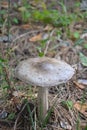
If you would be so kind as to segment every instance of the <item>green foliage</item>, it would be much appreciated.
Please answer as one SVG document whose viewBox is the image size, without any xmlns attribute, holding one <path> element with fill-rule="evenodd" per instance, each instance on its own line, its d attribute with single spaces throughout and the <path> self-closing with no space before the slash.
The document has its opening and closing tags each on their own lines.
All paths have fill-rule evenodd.
<svg viewBox="0 0 87 130">
<path fill-rule="evenodd" d="M 33 12 L 33 19 L 36 19 L 34 20 L 38 22 L 41 21 L 47 24 L 48 24 L 48 23 L 53 25 L 54 26 L 66 26 L 70 24 L 72 22 L 74 15 L 66 15 L 62 13 L 57 10 L 45 10 L 41 11 L 38 10 L 34 11 Z"/>
<path fill-rule="evenodd" d="M 74 36 L 76 39 L 80 38 L 80 34 L 78 32 L 74 32 Z"/>
<path fill-rule="evenodd" d="M 29 10 L 25 10 L 23 11 L 22 12 L 22 20 L 24 23 L 28 22 L 29 19 L 31 14 L 27 11 Z"/>
<path fill-rule="evenodd" d="M 60 102 L 63 103 L 61 104 L 67 107 L 68 109 L 72 109 L 73 107 L 73 102 L 70 100 L 66 100 L 68 101 L 64 101 Z"/>
<path fill-rule="evenodd" d="M 87 130 L 87 124 L 86 127 L 85 126 L 84 130 Z"/>
<path fill-rule="evenodd" d="M 35 130 L 36 130 L 35 127 L 34 119 L 33 118 L 33 114 L 30 109 L 30 107 L 28 103 L 28 100 L 26 98 L 24 101 L 27 107 L 27 108 L 29 115 L 32 126 L 32 129 Z"/>
<path fill-rule="evenodd" d="M 57 2 L 61 5 L 63 12 L 63 13 L 67 13 L 67 11 L 66 7 L 63 2 Z"/>
<path fill-rule="evenodd" d="M 30 11 L 32 7 L 30 5 L 27 1 L 28 0 L 22 0 L 23 8 L 22 6 L 23 10 L 21 10 L 22 20 L 24 23 L 28 22 L 30 17 L 31 17 L 31 12 Z"/>
<path fill-rule="evenodd" d="M 13 112 L 9 114 L 7 119 L 9 120 L 13 120 L 15 117 L 15 113 Z"/>
<path fill-rule="evenodd" d="M 74 45 L 74 46 L 81 45 L 84 43 L 84 39 L 81 39 L 81 38 L 77 40 L 76 41 Z"/>
<path fill-rule="evenodd" d="M 49 39 L 44 39 L 46 40 L 41 40 L 40 42 L 40 46 L 37 47 L 38 53 L 39 51 L 39 56 L 42 57 L 44 56 L 44 52 L 43 51 L 45 47 L 48 40 Z"/>
<path fill-rule="evenodd" d="M 76 7 L 80 7 L 81 2 L 80 4 L 80 2 L 77 2 L 73 5 Z"/>
<path fill-rule="evenodd" d="M 80 60 L 83 66 L 87 66 L 87 58 L 84 54 L 80 52 L 79 54 Z"/>
<path fill-rule="evenodd" d="M 53 105 L 48 111 L 46 116 L 43 122 L 42 123 L 42 128 L 46 127 L 47 124 L 50 118 L 51 114 L 53 110 Z"/>
<path fill-rule="evenodd" d="M 2 76 L 3 73 L 3 71 L 4 63 L 7 61 L 5 60 L 4 59 L 0 57 L 0 73 Z"/>
<path fill-rule="evenodd" d="M 9 88 L 9 84 L 8 86 L 5 80 L 4 68 L 5 64 L 6 61 L 2 58 L 0 56 L 0 73 L 2 81 L 1 83 L 1 87 L 4 89 L 8 89 Z"/>
<path fill-rule="evenodd" d="M 6 14 L 6 10 L 0 10 L 0 24 L 3 24 L 4 20 L 3 16 Z"/>
<path fill-rule="evenodd" d="M 87 20 L 87 11 L 83 12 L 77 14 L 78 16 L 78 18 L 85 20 Z"/>
<path fill-rule="evenodd" d="M 2 78 L 1 82 L 1 86 L 3 89 L 4 90 L 11 90 L 10 82 L 10 78 L 7 76 L 9 76 L 7 70 L 8 70 L 8 66 L 7 65 L 8 61 L 0 57 L 0 70 L 1 80 Z"/>
<path fill-rule="evenodd" d="M 18 20 L 15 16 L 15 18 L 13 18 L 13 22 L 16 24 L 18 24 Z"/>
<path fill-rule="evenodd" d="M 87 49 L 87 43 L 82 46 L 86 49 Z"/>
<path fill-rule="evenodd" d="M 76 130 L 81 130 L 80 127 L 80 117 L 78 117 L 76 125 Z"/>
<path fill-rule="evenodd" d="M 31 15 L 31 14 L 28 9 L 27 6 L 22 6 L 24 7 L 20 7 L 19 10 L 21 12 L 22 22 L 27 23 L 28 22 Z"/>
<path fill-rule="evenodd" d="M 31 19 L 35 22 L 42 22 L 46 24 L 52 24 L 53 26 L 62 27 L 62 26 L 66 28 L 67 28 L 68 25 L 72 24 L 73 21 L 81 19 L 86 19 L 87 17 L 87 12 L 81 12 L 69 13 L 68 14 L 67 9 L 63 2 L 57 2 L 61 5 L 62 9 L 61 11 L 53 9 L 48 10 L 46 7 L 45 3 L 38 0 L 34 0 L 38 3 L 38 2 L 42 2 L 41 3 L 43 7 L 42 10 L 36 9 L 31 6 L 27 1 L 28 0 L 22 0 L 22 6 L 18 8 L 18 6 L 16 5 L 14 5 L 17 10 L 19 10 L 19 11 L 21 14 L 22 22 L 25 23 L 29 22 L 30 18 Z M 0 13 L 2 16 L 7 13 L 6 12 L 5 10 L 1 10 Z M 16 18 L 14 18 L 13 21 L 16 24 L 18 24 L 18 19 Z M 0 18 L 0 23 L 3 23 L 3 17 Z M 76 4 L 79 5 L 79 3 Z"/>
<path fill-rule="evenodd" d="M 33 10 L 33 12 L 32 19 L 33 19 L 38 22 L 40 22 L 40 21 L 45 23 L 46 24 L 53 24 L 51 25 L 55 26 L 62 27 L 60 26 L 66 27 L 71 24 L 72 24 L 73 21 L 77 21 L 81 19 L 85 19 L 83 18 L 87 17 L 86 12 L 82 13 L 77 13 L 79 12 L 75 13 L 77 12 L 73 13 L 68 13 L 67 10 L 66 6 L 62 3 L 64 2 L 58 2 L 61 6 L 62 7 L 62 11 L 56 10 L 52 9 L 54 10 L 49 10 L 45 9 L 41 11 L 37 10 Z M 77 35 L 76 33 L 75 35 Z"/>
<path fill-rule="evenodd" d="M 32 7 L 28 2 L 27 0 L 22 0 L 22 4 L 24 8 L 25 7 L 27 9 L 31 9 Z"/>
</svg>

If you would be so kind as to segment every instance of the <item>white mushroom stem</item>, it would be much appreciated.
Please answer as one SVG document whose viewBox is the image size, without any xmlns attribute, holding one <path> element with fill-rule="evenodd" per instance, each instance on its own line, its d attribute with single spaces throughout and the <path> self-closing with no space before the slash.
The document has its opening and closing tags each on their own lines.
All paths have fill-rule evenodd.
<svg viewBox="0 0 87 130">
<path fill-rule="evenodd" d="M 39 120 L 43 121 L 44 120 L 47 113 L 48 107 L 48 88 L 44 87 L 46 88 L 42 87 L 39 87 L 38 98 L 38 112 Z"/>
</svg>

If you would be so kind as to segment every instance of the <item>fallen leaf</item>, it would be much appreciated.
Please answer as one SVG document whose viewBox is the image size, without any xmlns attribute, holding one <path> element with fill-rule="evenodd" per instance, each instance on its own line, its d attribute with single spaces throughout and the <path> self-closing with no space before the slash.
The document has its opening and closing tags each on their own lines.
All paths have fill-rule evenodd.
<svg viewBox="0 0 87 130">
<path fill-rule="evenodd" d="M 87 103 L 76 102 L 74 105 L 74 108 L 78 110 L 79 112 L 83 114 L 87 117 Z"/>
<path fill-rule="evenodd" d="M 33 42 L 40 41 L 42 38 L 42 34 L 41 33 L 37 35 L 30 38 L 29 41 Z"/>
<path fill-rule="evenodd" d="M 18 11 L 22 12 L 26 11 L 26 9 L 23 5 L 22 7 L 20 7 L 19 6 Z"/>
<path fill-rule="evenodd" d="M 81 35 L 80 38 L 83 38 L 81 39 L 87 38 L 87 33 L 85 33 Z"/>
<path fill-rule="evenodd" d="M 81 29 L 83 25 L 82 24 L 80 21 L 78 24 L 77 22 L 74 26 L 74 28 L 78 30 L 79 29 Z"/>
<path fill-rule="evenodd" d="M 12 95 L 15 97 L 20 97 L 24 96 L 25 93 L 18 91 L 14 91 Z"/>
<path fill-rule="evenodd" d="M 73 32 L 75 33 L 73 35 L 75 39 L 78 39 L 80 36 L 81 35 L 77 32 Z"/>
<path fill-rule="evenodd" d="M 18 50 L 18 45 L 15 46 L 10 50 L 15 51 L 17 48 Z"/>
<path fill-rule="evenodd" d="M 6 9 L 9 7 L 8 2 L 4 1 L 5 2 L 1 2 L 0 6 L 3 8 L 7 8 Z"/>
<path fill-rule="evenodd" d="M 87 79 L 78 79 L 78 83 L 85 85 L 87 85 Z"/>
<path fill-rule="evenodd" d="M 79 39 L 80 37 L 80 32 L 78 31 L 79 32 L 75 31 L 77 32 L 71 33 L 70 38 L 72 41 L 75 41 Z"/>
<path fill-rule="evenodd" d="M 25 29 L 29 29 L 31 26 L 28 24 L 24 24 L 20 26 L 22 27 L 21 28 Z"/>
<path fill-rule="evenodd" d="M 17 97 L 12 97 L 9 103 L 10 105 L 14 106 L 15 104 L 19 104 L 20 103 L 20 99 Z"/>
<path fill-rule="evenodd" d="M 80 52 L 79 54 L 80 60 L 83 66 L 87 66 L 87 58 L 84 54 Z"/>
<path fill-rule="evenodd" d="M 54 28 L 50 25 L 47 25 L 44 29 L 44 31 L 50 31 Z"/>
<path fill-rule="evenodd" d="M 77 87 L 81 89 L 84 89 L 86 87 L 81 84 L 75 81 L 72 82 L 77 86 L 75 87 Z"/>
</svg>

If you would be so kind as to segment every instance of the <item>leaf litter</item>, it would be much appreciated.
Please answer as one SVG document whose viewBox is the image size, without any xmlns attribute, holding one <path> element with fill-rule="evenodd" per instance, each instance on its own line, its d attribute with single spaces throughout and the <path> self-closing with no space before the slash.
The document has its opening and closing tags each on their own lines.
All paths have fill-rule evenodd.
<svg viewBox="0 0 87 130">
<path fill-rule="evenodd" d="M 7 40 L 5 45 L 3 41 L 0 42 L 0 52 L 1 52 L 0 56 L 5 58 L 8 59 L 8 67 L 9 65 L 8 72 L 10 73 L 10 77 L 14 85 L 12 90 L 14 92 L 10 95 L 5 93 L 5 89 L 1 89 L 0 94 L 0 102 L 3 104 L 0 104 L 0 113 L 1 117 L 4 117 L 4 120 L 0 119 L 0 129 L 7 130 L 16 130 L 16 129 L 20 130 L 24 129 L 28 130 L 33 129 L 32 126 L 32 122 L 30 126 L 28 122 L 31 122 L 30 118 L 30 114 L 28 110 L 27 105 L 31 106 L 30 107 L 31 113 L 33 113 L 33 117 L 34 121 L 38 120 L 37 117 L 37 111 L 35 106 L 37 106 L 37 91 L 38 91 L 34 86 L 33 88 L 22 82 L 16 79 L 15 78 L 14 73 L 14 69 L 17 64 L 21 61 L 28 58 L 38 56 L 39 54 L 37 47 L 41 47 L 41 52 L 45 52 L 45 56 L 54 57 L 58 59 L 61 59 L 72 65 L 76 69 L 76 73 L 73 77 L 68 83 L 57 86 L 54 87 L 56 88 L 50 88 L 49 91 L 49 97 L 50 109 L 53 105 L 53 110 L 50 117 L 49 121 L 46 126 L 43 130 L 57 130 L 57 129 L 61 130 L 66 129 L 71 130 L 75 130 L 76 128 L 78 118 L 79 116 L 80 123 L 78 127 L 79 127 L 79 129 L 85 128 L 87 124 L 87 87 L 83 84 L 87 79 L 87 72 L 86 63 L 87 49 L 82 46 L 78 44 L 74 47 L 75 42 L 78 37 L 80 37 L 78 33 L 74 34 L 75 38 L 74 37 L 70 39 L 64 34 L 63 33 L 61 37 L 59 34 L 57 35 L 58 28 L 52 27 L 48 25 L 44 27 L 44 25 L 40 24 L 39 25 L 32 23 L 33 24 L 29 24 L 21 25 L 21 27 L 12 27 L 10 31 L 11 31 L 11 35 L 13 36 L 10 43 Z M 79 24 L 73 24 L 73 31 L 77 32 L 79 27 L 79 31 L 83 31 L 83 23 L 84 23 L 87 29 L 87 24 L 81 21 Z M 41 37 L 48 33 L 48 36 L 47 41 L 44 41 L 43 37 Z M 37 122 L 34 122 L 37 124 L 35 126 L 37 130 L 41 129 Z M 5 6 L 3 2 L 3 7 L 7 9 L 7 2 Z M 1 83 L 3 78 L 3 77 L 1 75 L 0 80 Z M 72 103 L 72 107 L 68 106 L 70 105 L 69 103 Z M 76 25 L 80 26 L 75 29 Z M 80 80 L 80 82 L 79 79 L 84 79 L 85 81 Z M 68 102 L 67 106 L 66 107 L 66 102 Z M 87 37 L 82 35 L 81 37 L 85 37 Z M 25 102 L 27 98 L 28 102 Z M 81 101 L 85 101 L 82 104 Z M 62 104 L 63 101 L 65 105 Z M 80 51 L 80 55 L 79 57 L 79 53 Z M 2 102 L 2 98 L 4 101 Z M 84 126 L 83 128 L 83 124 L 85 124 Z M 9 46 L 9 51 L 8 49 Z M 9 116 L 9 121 L 8 119 Z M 3 84 L 2 87 L 3 88 Z"/>
</svg>

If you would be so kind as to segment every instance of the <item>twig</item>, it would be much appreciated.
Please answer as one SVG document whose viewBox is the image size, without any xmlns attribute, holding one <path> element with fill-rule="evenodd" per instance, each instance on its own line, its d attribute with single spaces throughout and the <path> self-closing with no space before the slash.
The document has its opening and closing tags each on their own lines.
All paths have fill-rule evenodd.
<svg viewBox="0 0 87 130">
<path fill-rule="evenodd" d="M 27 104 L 25 104 L 19 113 L 16 119 L 14 126 L 14 130 L 16 130 L 17 123 L 20 116 Z"/>
<path fill-rule="evenodd" d="M 52 40 L 48 40 L 46 46 L 45 50 L 44 51 L 44 55 L 46 55 L 49 45 L 51 41 Z M 49 38 L 52 37 L 53 34 L 55 30 L 53 30 L 50 34 Z"/>
<path fill-rule="evenodd" d="M 10 14 L 9 16 L 10 12 L 10 5 L 11 1 L 9 0 L 8 1 L 8 15 L 7 19 L 8 25 L 7 32 L 8 30 L 8 42 L 9 40 L 10 28 Z"/>
<path fill-rule="evenodd" d="M 22 34 L 14 39 L 12 42 L 13 43 L 19 39 L 29 34 L 34 33 L 41 31 L 42 30 L 35 30 L 37 31 L 32 31 Z"/>
<path fill-rule="evenodd" d="M 44 57 L 46 55 L 49 45 L 51 40 L 49 40 L 46 45 L 46 47 L 44 51 Z"/>
</svg>

